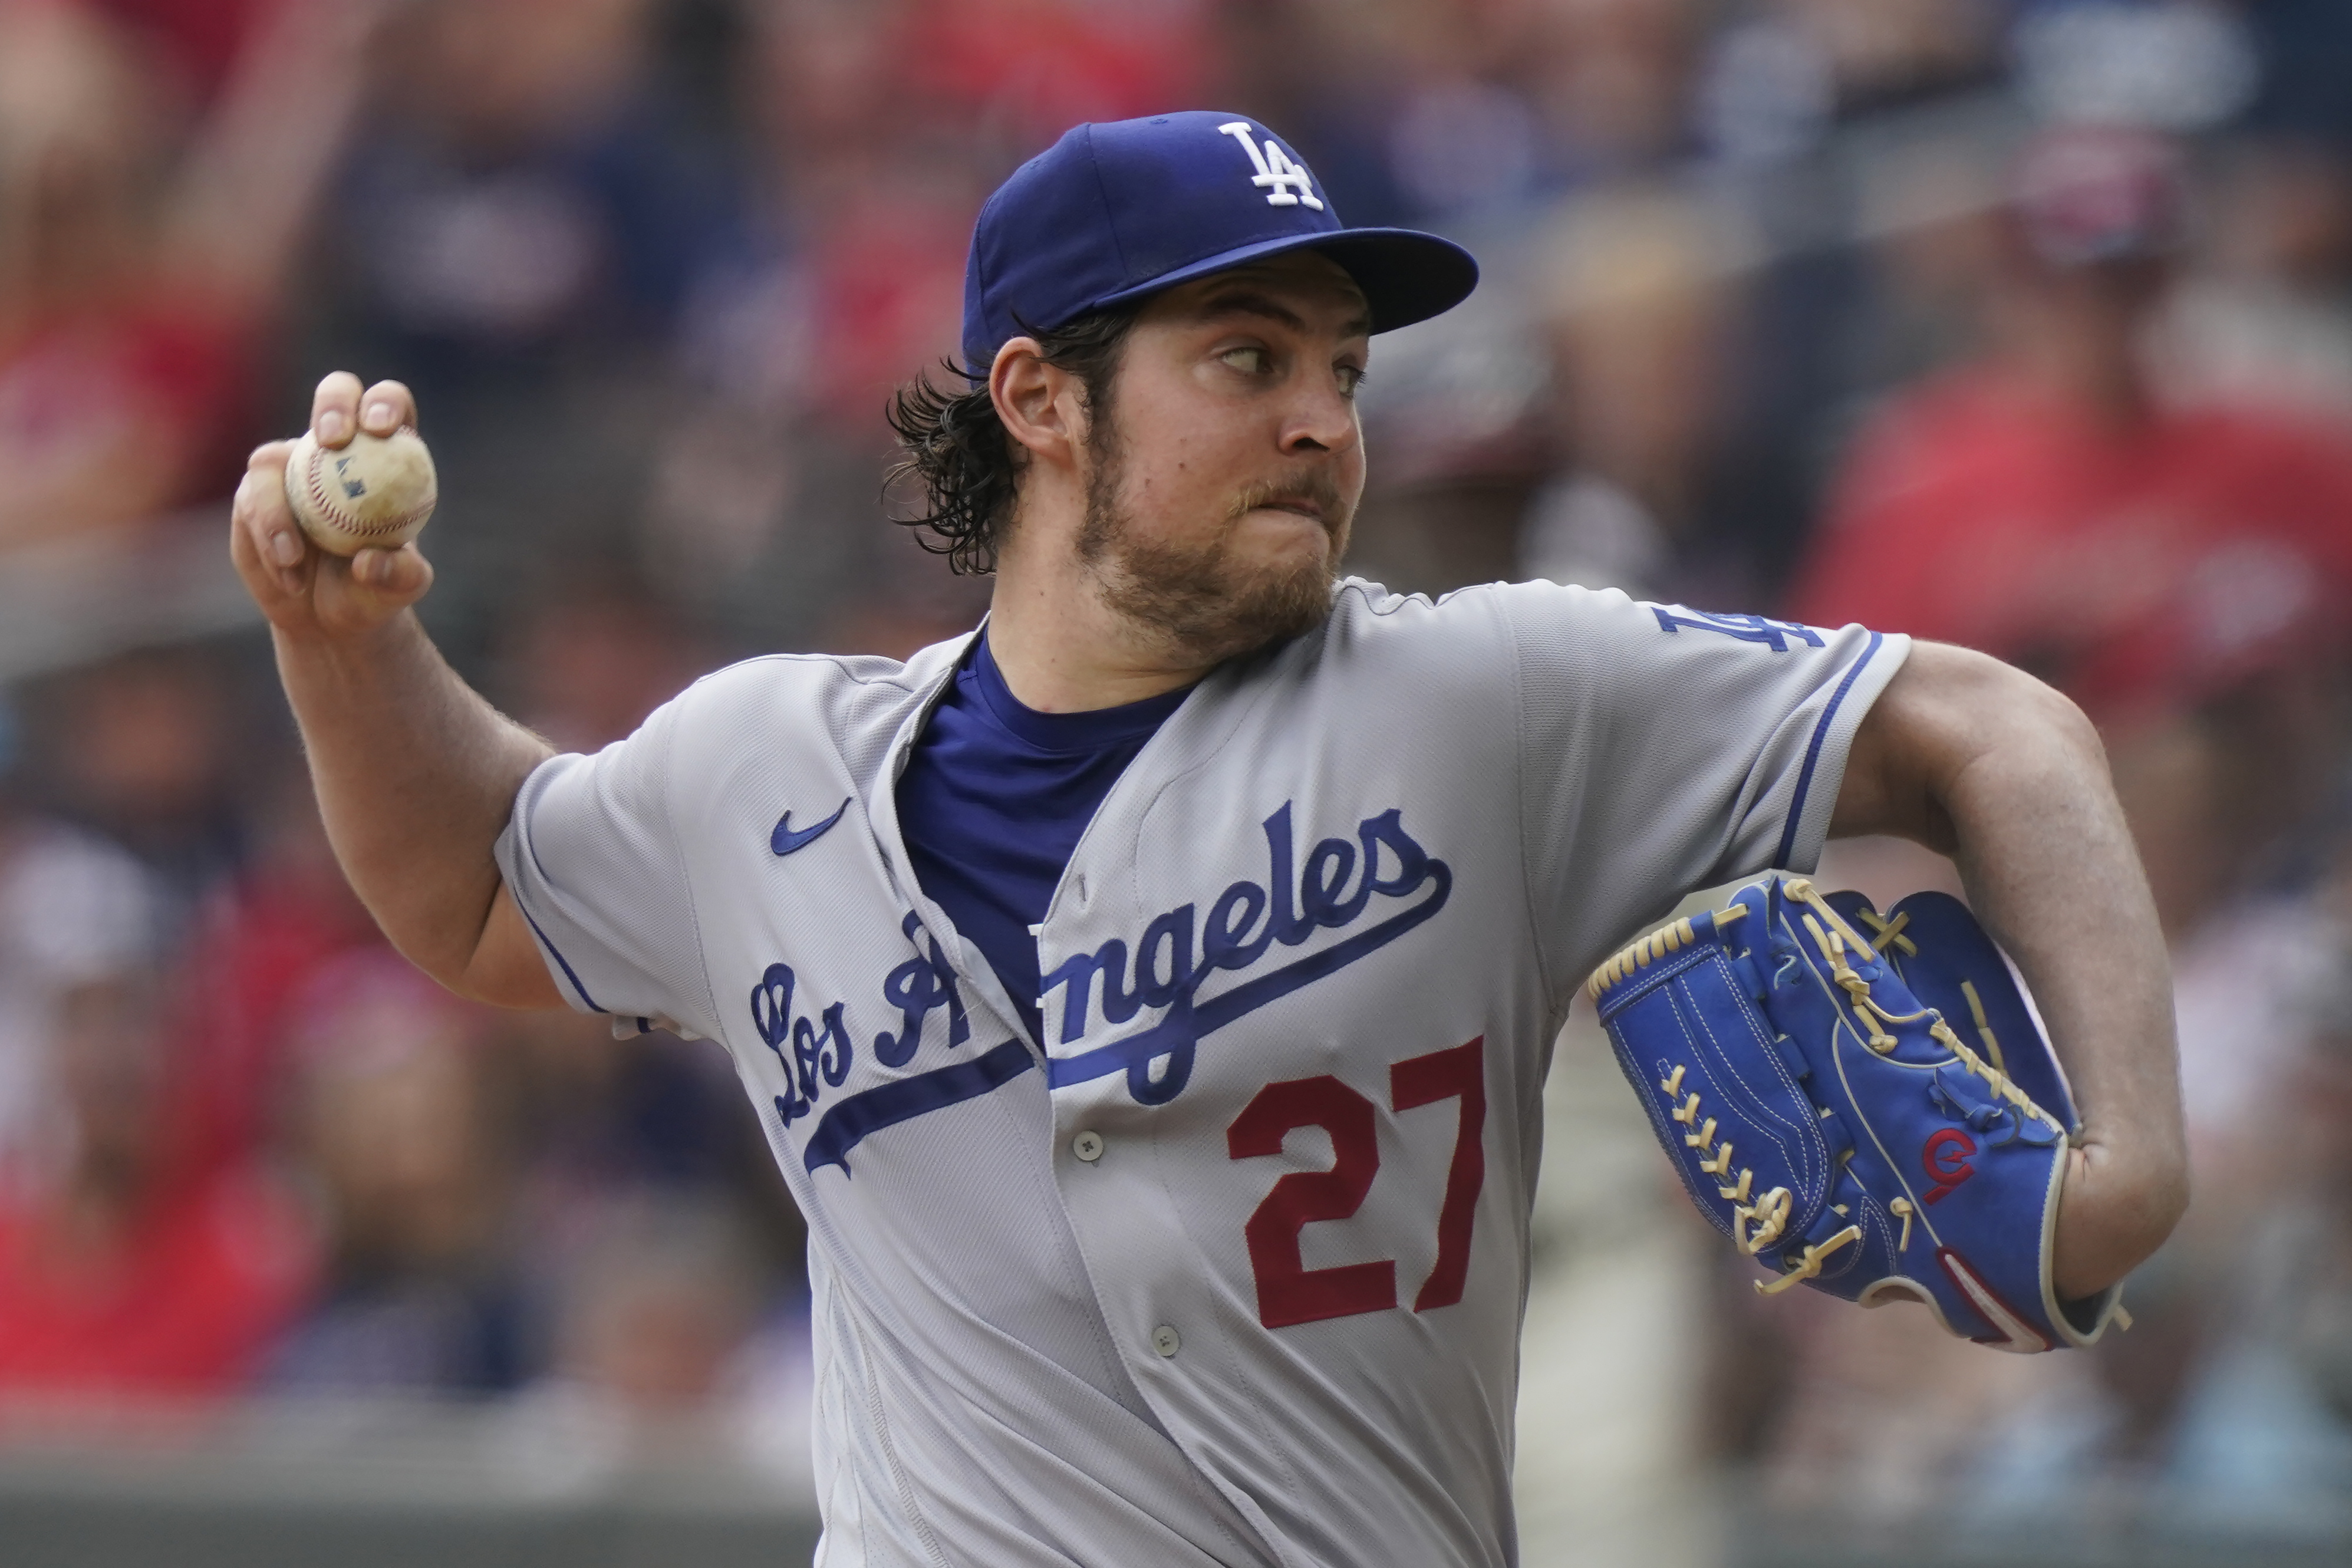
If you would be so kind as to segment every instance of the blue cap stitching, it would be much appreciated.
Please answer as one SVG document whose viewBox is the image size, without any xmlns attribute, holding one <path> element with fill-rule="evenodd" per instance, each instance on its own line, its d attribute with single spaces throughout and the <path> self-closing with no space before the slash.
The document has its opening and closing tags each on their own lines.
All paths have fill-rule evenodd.
<svg viewBox="0 0 2352 1568">
<path fill-rule="evenodd" d="M 1087 153 L 1102 205 L 1106 227 L 1118 258 L 1118 265 L 1122 280 L 1130 279 L 1133 273 L 1125 257 L 1123 239 L 1118 231 L 1117 216 L 1103 177 L 1093 138 L 1094 124 L 1089 123 L 1086 128 L 1085 138 Z"/>
</svg>

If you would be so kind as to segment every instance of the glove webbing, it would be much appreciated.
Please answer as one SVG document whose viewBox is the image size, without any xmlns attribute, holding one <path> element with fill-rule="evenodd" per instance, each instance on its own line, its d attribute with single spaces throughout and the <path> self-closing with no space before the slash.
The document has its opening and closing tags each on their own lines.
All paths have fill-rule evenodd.
<svg viewBox="0 0 2352 1568">
<path fill-rule="evenodd" d="M 1856 911 L 1860 919 L 1871 928 L 1879 952 L 1884 954 L 1890 946 L 1916 958 L 1918 951 L 1916 943 L 1902 932 L 1911 918 L 1907 910 L 1890 920 L 1865 907 Z M 1984 1044 L 1986 1056 L 1994 1068 L 2006 1074 L 2006 1064 L 2001 1046 L 1991 1026 L 1979 994 L 1973 982 L 1963 978 L 1958 984 L 1969 1007 L 1975 1030 Z"/>
<path fill-rule="evenodd" d="M 1897 1043 L 1879 1027 L 1880 1023 L 1927 1022 L 1929 1036 L 1953 1053 L 1968 1072 L 1983 1079 L 1997 1095 L 2011 1103 L 2021 1114 L 2056 1124 L 1998 1065 L 2000 1050 L 1972 984 L 1962 982 L 1976 1024 L 1996 1060 L 1990 1062 L 1959 1039 L 1933 1007 L 1901 1016 L 1885 1012 L 1874 1002 L 1869 985 L 1845 960 L 1847 947 L 1875 963 L 1881 955 L 1846 924 L 1807 879 L 1798 878 L 1783 884 L 1786 894 L 1810 906 L 1830 923 L 1826 932 L 1810 913 L 1802 921 L 1830 963 L 1832 980 L 1849 994 L 1854 1013 L 1871 1030 L 1865 1041 L 1878 1055 L 1889 1054 Z M 1883 933 L 1915 953 L 1916 948 L 1899 934 L 1902 921 L 1880 923 Z"/>
</svg>

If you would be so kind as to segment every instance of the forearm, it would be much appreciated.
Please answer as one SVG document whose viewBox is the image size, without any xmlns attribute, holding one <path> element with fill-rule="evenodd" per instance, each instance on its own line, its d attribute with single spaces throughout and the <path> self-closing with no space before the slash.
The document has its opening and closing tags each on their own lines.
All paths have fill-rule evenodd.
<svg viewBox="0 0 2352 1568">
<path fill-rule="evenodd" d="M 1921 644 L 1865 723 L 1839 805 L 1837 833 L 1903 833 L 1954 857 L 1979 919 L 2018 963 L 2065 1069 L 2083 1128 L 2069 1154 L 2054 1257 L 2058 1287 L 2068 1297 L 2088 1296 L 2119 1279 L 2159 1246 L 2187 1205 L 2188 1175 L 2168 961 L 2156 911 L 2095 730 L 2071 702 L 2030 677 L 1966 650 Z"/>
<path fill-rule="evenodd" d="M 414 616 L 404 611 L 357 638 L 275 634 L 278 666 L 301 731 L 322 818 L 335 853 L 352 886 L 394 944 L 422 969 L 446 984 L 458 987 L 481 942 L 501 881 L 492 851 L 524 776 L 552 750 L 530 731 L 500 715 L 452 672 Z"/>
<path fill-rule="evenodd" d="M 2038 728 L 1962 771 L 1946 799 L 1957 838 L 1955 858 L 1979 916 L 2021 971 L 2067 1072 L 2083 1125 L 2070 1163 L 2058 1234 L 2058 1284 L 2070 1296 L 2086 1296 L 2120 1278 L 2158 1245 L 2185 1206 L 2188 1177 L 2168 960 L 2151 898 L 2095 734 L 2078 718 L 2072 725 Z"/>
</svg>

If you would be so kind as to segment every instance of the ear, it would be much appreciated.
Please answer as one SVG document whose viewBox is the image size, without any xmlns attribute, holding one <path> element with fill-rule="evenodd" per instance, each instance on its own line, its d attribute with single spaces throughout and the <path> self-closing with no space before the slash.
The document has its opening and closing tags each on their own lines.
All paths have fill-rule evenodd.
<svg viewBox="0 0 2352 1568">
<path fill-rule="evenodd" d="M 1086 436 L 1082 390 L 1075 375 L 1043 360 L 1037 341 L 1025 336 L 1011 339 L 998 352 L 992 365 L 989 384 L 992 404 L 1009 437 L 1036 458 L 1050 463 L 1073 464 Z"/>
</svg>

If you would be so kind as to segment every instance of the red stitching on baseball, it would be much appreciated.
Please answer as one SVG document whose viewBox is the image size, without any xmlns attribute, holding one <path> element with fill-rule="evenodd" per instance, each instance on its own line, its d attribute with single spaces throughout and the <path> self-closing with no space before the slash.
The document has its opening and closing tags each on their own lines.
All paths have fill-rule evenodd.
<svg viewBox="0 0 2352 1568">
<path fill-rule="evenodd" d="M 306 468 L 306 487 L 315 508 L 330 521 L 344 532 L 365 538 L 397 531 L 417 518 L 428 516 L 435 503 L 430 502 L 411 509 L 406 512 L 373 524 L 365 523 L 332 500 L 321 481 L 321 466 L 328 455 L 328 449 L 314 443 L 312 456 Z"/>
</svg>

